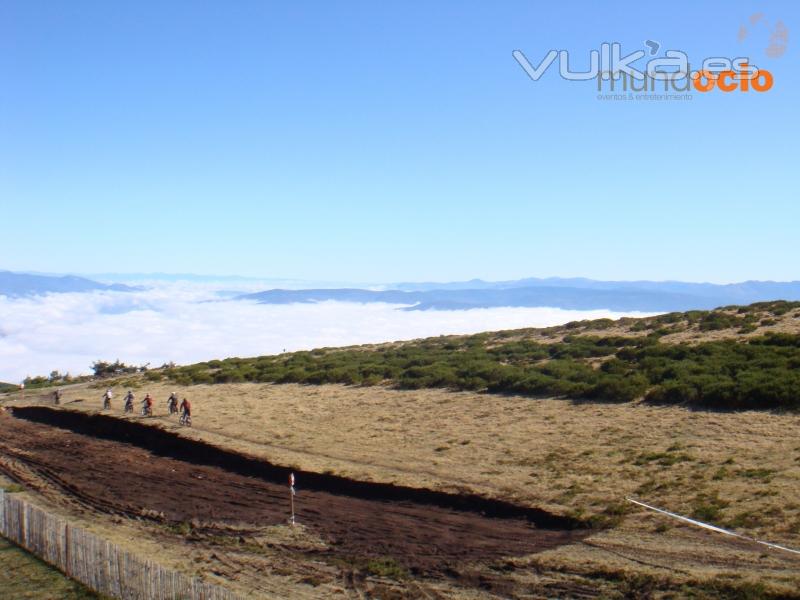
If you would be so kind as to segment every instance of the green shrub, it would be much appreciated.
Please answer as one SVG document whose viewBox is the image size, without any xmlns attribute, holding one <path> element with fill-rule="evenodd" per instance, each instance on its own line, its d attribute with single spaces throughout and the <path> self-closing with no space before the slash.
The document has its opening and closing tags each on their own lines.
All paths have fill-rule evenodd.
<svg viewBox="0 0 800 600">
<path fill-rule="evenodd" d="M 645 376 L 637 373 L 626 376 L 614 375 L 610 375 L 604 378 L 597 384 L 587 391 L 585 397 L 599 400 L 615 402 L 625 402 L 632 401 L 643 396 L 647 390 L 649 382 Z"/>
<path fill-rule="evenodd" d="M 364 570 L 371 575 L 399 580 L 405 579 L 408 575 L 407 571 L 394 559 L 390 557 L 372 559 L 366 563 Z"/>
<path fill-rule="evenodd" d="M 518 339 L 518 332 L 434 338 L 368 351 L 360 348 L 328 349 L 248 359 L 232 358 L 182 367 L 165 367 L 160 372 L 164 377 L 182 384 L 196 383 L 267 382 L 313 384 L 377 385 L 386 384 L 405 389 L 439 388 L 521 394 L 535 397 L 552 396 L 612 402 L 625 402 L 644 397 L 647 402 L 719 409 L 800 409 L 800 335 L 771 332 L 763 336 L 690 344 L 662 344 L 658 338 L 672 330 L 666 327 L 694 323 L 706 330 L 735 327 L 751 329 L 757 314 L 752 308 L 719 311 L 694 311 L 668 314 L 640 321 L 652 332 L 646 336 L 604 336 L 577 334 L 577 330 L 592 330 L 592 322 L 576 322 L 562 328 L 552 328 L 552 334 L 570 332 L 560 341 L 548 344 Z M 789 310 L 785 304 L 767 304 L 761 310 Z M 609 326 L 604 322 L 597 324 L 600 329 Z M 147 373 L 154 381 L 159 375 Z"/>
</svg>

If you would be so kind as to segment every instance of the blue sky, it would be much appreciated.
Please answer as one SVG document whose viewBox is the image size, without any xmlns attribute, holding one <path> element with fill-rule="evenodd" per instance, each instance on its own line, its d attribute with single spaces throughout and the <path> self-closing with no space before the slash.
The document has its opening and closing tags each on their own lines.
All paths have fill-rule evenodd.
<svg viewBox="0 0 800 600">
<path fill-rule="evenodd" d="M 528 276 L 585 276 L 604 279 L 679 279 L 688 280 L 799 279 L 797 166 L 800 8 L 793 2 L 612 2 L 189 2 L 4 1 L 0 11 L 0 193 L 4 240 L 0 268 L 57 272 L 169 271 L 352 281 L 507 279 Z M 775 87 L 767 93 L 695 94 L 692 102 L 599 102 L 592 83 L 565 82 L 553 70 L 533 83 L 510 56 L 518 48 L 537 61 L 550 49 L 568 49 L 580 67 L 603 41 L 620 41 L 625 53 L 640 49 L 647 38 L 695 58 L 745 56 L 774 74 Z M 789 28 L 789 48 L 781 58 L 763 54 L 776 19 Z M 765 18 L 742 43 L 737 38 L 738 29 L 759 11 Z"/>
</svg>

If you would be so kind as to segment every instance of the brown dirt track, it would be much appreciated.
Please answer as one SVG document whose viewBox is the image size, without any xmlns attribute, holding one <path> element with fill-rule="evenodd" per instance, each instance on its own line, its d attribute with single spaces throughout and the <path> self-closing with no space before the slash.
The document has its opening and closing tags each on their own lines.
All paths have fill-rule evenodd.
<svg viewBox="0 0 800 600">
<path fill-rule="evenodd" d="M 22 462 L 53 483 L 95 509 L 132 516 L 161 514 L 167 522 L 198 522 L 207 525 L 232 525 L 258 528 L 287 522 L 288 506 L 287 469 L 176 436 L 166 432 L 112 418 L 36 408 L 14 410 L 20 418 L 0 418 L 0 451 Z M 573 528 L 577 523 L 539 511 L 479 498 L 349 480 L 340 477 L 300 472 L 298 476 L 297 519 L 329 544 L 326 553 L 348 559 L 391 558 L 413 572 L 433 575 L 447 572 L 458 563 L 493 560 L 506 556 L 523 556 L 582 539 L 588 532 Z"/>
</svg>

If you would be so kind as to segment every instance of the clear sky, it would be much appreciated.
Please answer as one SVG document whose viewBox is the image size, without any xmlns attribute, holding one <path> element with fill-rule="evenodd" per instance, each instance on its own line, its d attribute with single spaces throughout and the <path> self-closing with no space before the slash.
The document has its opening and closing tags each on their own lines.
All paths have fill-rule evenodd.
<svg viewBox="0 0 800 600">
<path fill-rule="evenodd" d="M 800 2 L 375 2 L 159 1 L 117 2 L 5 0 L 0 6 L 0 204 L 3 240 L 0 269 L 58 272 L 164 271 L 363 281 L 505 279 L 529 276 L 584 276 L 606 279 L 682 279 L 687 280 L 800 279 L 798 177 Z M 510 55 L 517 48 L 537 63 L 549 49 L 567 49 L 579 68 L 602 42 L 620 41 L 624 54 L 643 48 L 646 39 L 687 52 L 694 61 L 710 56 L 746 56 L 775 75 L 769 93 L 708 93 L 683 102 L 618 102 L 597 100 L 594 83 L 566 82 L 552 69 L 538 82 L 531 81 Z M 777 20 L 789 30 L 789 44 L 782 58 L 764 55 Z M 740 27 L 759 11 L 765 16 L 739 41 Z"/>
</svg>

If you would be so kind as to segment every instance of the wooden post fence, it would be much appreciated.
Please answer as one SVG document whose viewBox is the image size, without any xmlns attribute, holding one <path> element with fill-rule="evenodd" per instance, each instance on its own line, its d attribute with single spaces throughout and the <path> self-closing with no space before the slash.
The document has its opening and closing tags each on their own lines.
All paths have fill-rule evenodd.
<svg viewBox="0 0 800 600">
<path fill-rule="evenodd" d="M 103 595 L 124 600 L 244 600 L 244 597 L 219 586 L 164 568 L 153 562 L 130 553 L 124 549 L 45 511 L 0 489 L 0 534 L 91 589 Z"/>
</svg>

